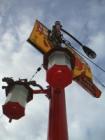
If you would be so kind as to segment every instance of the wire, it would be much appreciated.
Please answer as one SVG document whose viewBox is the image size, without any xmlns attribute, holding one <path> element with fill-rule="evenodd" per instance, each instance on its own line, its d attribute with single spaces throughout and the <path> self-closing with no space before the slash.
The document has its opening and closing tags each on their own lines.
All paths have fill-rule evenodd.
<svg viewBox="0 0 105 140">
<path fill-rule="evenodd" d="M 98 68 L 105 73 L 105 70 L 101 67 L 88 58 L 90 56 L 86 53 L 86 49 L 88 49 L 89 52 L 89 50 L 95 55 L 92 55 L 91 59 L 92 58 L 96 58 L 94 57 L 93 56 L 96 56 L 95 52 L 94 52 L 87 47 L 83 45 L 80 41 L 71 34 L 65 30 L 61 28 L 61 32 L 62 31 L 72 38 L 74 40 L 81 46 L 84 51 L 88 56 L 87 58 L 85 55 L 84 55 L 79 51 L 73 47 L 69 41 L 65 40 L 64 39 L 64 44 L 66 44 L 68 46 L 72 47 L 78 54 L 79 55 L 87 59 L 88 60 Z M 105 85 L 99 80 L 98 80 L 96 76 L 94 76 L 96 80 L 101 86 L 105 88 Z"/>
<path fill-rule="evenodd" d="M 76 52 L 88 60 L 98 68 L 105 73 L 105 70 L 101 67 L 95 63 L 83 54 L 72 46 L 71 46 Z"/>
<path fill-rule="evenodd" d="M 61 27 L 61 31 L 62 31 L 72 38 L 74 40 L 82 47 L 83 47 L 83 44 L 72 35 L 68 32 L 62 28 Z"/>
<path fill-rule="evenodd" d="M 78 54 L 80 57 L 81 55 L 87 59 L 96 66 L 98 66 L 98 68 L 102 70 L 104 73 L 105 71 L 104 69 L 103 69 L 95 63 L 89 59 L 89 58 L 84 55 L 79 51 L 72 46 L 71 46 Z M 105 88 L 105 85 L 94 75 L 93 75 L 96 81 L 104 88 Z"/>
<path fill-rule="evenodd" d="M 31 81 L 35 76 L 41 69 L 43 65 L 42 63 L 41 66 L 37 68 L 37 69 L 30 79 L 29 81 Z"/>
<path fill-rule="evenodd" d="M 105 88 L 105 85 L 94 75 L 93 75 L 96 81 L 104 88 Z M 85 56 L 76 49 L 73 47 L 72 48 L 76 50 L 76 51 L 80 56 L 80 54 L 91 62 L 91 60 L 87 57 Z M 96 65 L 96 67 L 97 65 L 99 69 L 101 67 L 99 66 L 92 61 L 92 63 Z M 104 70 L 101 68 L 102 71 L 105 72 L 105 70 Z"/>
<path fill-rule="evenodd" d="M 69 42 L 67 42 L 69 46 L 73 48 L 72 49 L 76 51 L 78 54 L 78 55 L 83 57 L 87 59 L 97 67 L 104 72 L 105 72 L 105 70 L 92 61 L 87 57 L 79 51 L 72 46 L 71 45 L 71 43 Z M 95 80 L 104 88 L 105 88 L 105 85 L 94 75 L 93 75 Z"/>
</svg>

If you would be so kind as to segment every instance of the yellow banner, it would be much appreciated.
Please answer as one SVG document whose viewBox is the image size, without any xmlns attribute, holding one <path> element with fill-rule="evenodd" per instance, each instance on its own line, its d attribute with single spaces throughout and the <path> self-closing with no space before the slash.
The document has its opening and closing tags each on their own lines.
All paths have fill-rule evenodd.
<svg viewBox="0 0 105 140">
<path fill-rule="evenodd" d="M 81 75 L 81 74 L 85 74 L 84 75 L 92 80 L 92 74 L 91 70 L 89 66 L 84 59 L 80 56 L 78 55 L 80 54 L 78 54 L 71 48 L 67 46 L 65 46 L 73 55 L 75 60 L 74 61 L 73 75 L 73 78 L 75 78 Z"/>
<path fill-rule="evenodd" d="M 28 40 L 28 42 L 29 42 L 36 48 L 41 52 L 44 54 L 46 53 L 53 48 L 52 44 L 51 43 L 48 39 L 48 28 L 43 25 L 42 23 L 37 20 L 36 21 L 36 22 L 33 29 L 31 34 Z"/>
<path fill-rule="evenodd" d="M 67 46 L 64 46 L 73 54 L 74 58 L 74 64 L 73 64 L 74 66 L 72 71 L 73 73 L 74 82 L 75 81 L 83 88 L 89 93 L 93 96 L 97 98 L 99 98 L 101 94 L 101 92 L 98 88 L 93 82 L 93 78 L 91 70 L 89 66 L 83 58 L 71 48 Z"/>
</svg>

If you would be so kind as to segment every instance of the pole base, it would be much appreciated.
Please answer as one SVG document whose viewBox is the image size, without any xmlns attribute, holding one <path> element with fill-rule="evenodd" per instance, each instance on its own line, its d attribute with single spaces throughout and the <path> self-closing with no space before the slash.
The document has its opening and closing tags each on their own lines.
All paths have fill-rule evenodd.
<svg viewBox="0 0 105 140">
<path fill-rule="evenodd" d="M 51 97 L 50 101 L 49 116 L 49 123 L 48 136 L 48 140 L 69 140 L 68 135 L 67 123 L 66 112 L 65 94 L 63 89 L 58 91 L 59 90 L 57 90 L 53 88 L 51 88 Z"/>
</svg>

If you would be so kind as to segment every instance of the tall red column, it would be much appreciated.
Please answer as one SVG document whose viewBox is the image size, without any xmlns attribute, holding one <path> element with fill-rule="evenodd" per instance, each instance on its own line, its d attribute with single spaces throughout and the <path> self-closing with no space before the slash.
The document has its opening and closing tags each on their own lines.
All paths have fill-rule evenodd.
<svg viewBox="0 0 105 140">
<path fill-rule="evenodd" d="M 49 118 L 48 138 L 48 140 L 68 140 L 68 131 L 67 124 L 66 111 L 65 94 L 64 88 L 68 86 L 68 85 L 72 83 L 72 72 L 71 59 L 71 55 L 67 49 L 60 47 L 53 49 L 44 56 L 44 67 L 46 70 L 46 80 L 51 88 L 51 90 L 50 95 L 48 92 L 48 94 L 50 98 Z"/>
<path fill-rule="evenodd" d="M 49 121 L 48 136 L 48 140 L 67 140 L 69 139 L 68 136 L 67 119 L 66 116 L 66 110 L 65 95 L 64 89 L 56 90 L 58 89 L 51 88 L 51 96 L 50 101 L 49 116 Z"/>
</svg>

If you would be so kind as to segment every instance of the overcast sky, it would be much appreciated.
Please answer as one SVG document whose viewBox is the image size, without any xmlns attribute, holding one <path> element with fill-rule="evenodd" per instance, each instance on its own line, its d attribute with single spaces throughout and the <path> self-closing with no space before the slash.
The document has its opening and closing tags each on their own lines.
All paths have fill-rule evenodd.
<svg viewBox="0 0 105 140">
<path fill-rule="evenodd" d="M 105 69 L 105 0 L 52 0 L 54 1 L 48 0 L 0 0 L 0 85 L 3 86 L 2 79 L 5 76 L 14 77 L 14 79 L 21 78 L 30 78 L 38 67 L 42 64 L 43 56 L 29 44 L 28 45 L 27 40 L 30 34 L 34 25 L 36 19 L 38 19 L 48 27 L 50 28 L 56 20 L 61 20 L 63 27 L 85 44 L 89 46 L 97 53 L 97 58 L 93 61 L 95 62 Z M 96 82 L 98 86 L 102 91 L 102 95 L 100 99 L 96 99 L 91 96 L 74 82 L 66 88 L 67 114 L 68 122 L 69 140 L 105 140 L 105 89 Z M 0 119 L 0 139 L 3 140 L 47 140 L 48 112 L 48 100 L 45 96 L 41 95 L 35 95 L 33 100 L 26 107 L 26 115 L 22 119 L 8 123 L 7 117 L 3 116 Z M 94 73 L 98 79 L 105 83 L 105 73 L 104 73 L 91 64 L 89 63 Z M 44 69 L 36 76 L 35 80 L 39 83 L 44 87 L 48 84 L 45 82 L 46 77 Z M 0 87 L 0 106 L 0 114 L 2 114 L 2 106 L 5 101 L 5 92 Z M 80 47 L 72 41 L 72 44 L 77 45 L 74 47 Z"/>
</svg>

